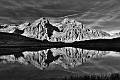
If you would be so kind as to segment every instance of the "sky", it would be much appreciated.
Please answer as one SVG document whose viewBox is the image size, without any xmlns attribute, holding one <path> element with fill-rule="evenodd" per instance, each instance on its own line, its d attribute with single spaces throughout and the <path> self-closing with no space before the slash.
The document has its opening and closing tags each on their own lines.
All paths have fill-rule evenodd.
<svg viewBox="0 0 120 80">
<path fill-rule="evenodd" d="M 120 0 L 0 0 L 0 24 L 20 24 L 26 22 L 24 21 L 29 21 L 38 19 L 41 17 L 45 17 L 64 18 L 65 16 L 76 19 L 76 20 L 81 22 L 85 24 L 86 26 L 91 27 L 96 29 L 100 29 L 108 31 L 119 30 L 120 30 L 120 15 L 119 17 L 120 11 Z"/>
</svg>

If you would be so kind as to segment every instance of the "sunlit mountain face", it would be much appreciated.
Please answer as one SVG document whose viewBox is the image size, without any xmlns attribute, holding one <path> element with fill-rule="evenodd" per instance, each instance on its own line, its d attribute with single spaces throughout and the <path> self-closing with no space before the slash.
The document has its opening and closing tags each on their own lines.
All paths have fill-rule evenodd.
<svg viewBox="0 0 120 80">
<path fill-rule="evenodd" d="M 0 32 L 9 33 L 17 34 L 23 36 L 30 37 L 28 38 L 33 38 L 39 40 L 47 40 L 51 42 L 60 42 L 71 43 L 75 41 L 81 41 L 95 39 L 108 39 L 113 37 L 114 36 L 109 33 L 102 30 L 99 30 L 91 28 L 86 27 L 85 25 L 80 22 L 79 22 L 74 19 L 66 18 L 61 21 L 62 22 L 56 23 L 54 21 L 54 23 L 50 20 L 49 20 L 46 18 L 41 18 L 36 20 L 32 23 L 27 22 L 20 25 L 1 25 L 2 29 L 1 27 Z"/>
<path fill-rule="evenodd" d="M 48 78 L 53 77 L 53 76 L 56 77 L 70 76 L 71 74 L 74 75 L 78 74 L 82 75 L 95 74 L 102 74 L 113 73 L 117 73 L 120 71 L 119 64 L 120 58 L 119 60 L 120 54 L 119 52 L 107 51 L 89 50 L 79 48 L 69 47 L 65 47 L 61 48 L 54 48 L 42 50 L 36 51 L 24 51 L 18 54 L 19 53 L 15 54 L 0 54 L 0 63 L 1 67 L 0 69 L 7 75 L 6 71 L 10 71 L 9 72 L 10 74 L 12 70 L 13 71 L 13 73 L 15 68 L 16 72 L 18 71 L 23 74 L 25 74 L 25 75 L 29 73 L 31 76 L 31 71 L 33 72 L 32 74 L 36 74 L 36 77 L 38 77 L 37 75 L 38 71 L 42 76 L 42 78 L 45 78 L 44 74 L 49 75 Z M 17 76 L 20 74 L 18 73 L 14 74 Z M 30 78 L 35 78 L 34 75 Z M 25 71 L 29 72 L 27 73 L 24 73 L 24 71 Z M 65 75 L 63 75 L 59 74 L 61 73 Z M 57 76 L 54 75 L 56 74 Z M 37 73 L 35 73 L 36 71 Z M 28 77 L 27 75 L 26 77 Z M 57 71 L 59 72 L 56 72 Z M 67 73 L 69 74 L 66 74 Z"/>
</svg>

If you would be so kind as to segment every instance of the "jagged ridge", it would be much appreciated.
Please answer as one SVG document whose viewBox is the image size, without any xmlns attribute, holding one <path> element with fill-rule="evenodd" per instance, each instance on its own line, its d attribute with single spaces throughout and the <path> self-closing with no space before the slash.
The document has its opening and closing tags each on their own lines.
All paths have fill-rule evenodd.
<svg viewBox="0 0 120 80">
<path fill-rule="evenodd" d="M 42 40 L 47 39 L 48 41 L 55 42 L 69 42 L 80 41 L 85 40 L 96 39 L 100 39 L 100 38 L 102 39 L 107 38 L 111 36 L 109 33 L 103 31 L 97 30 L 90 28 L 85 27 L 83 24 L 72 19 L 65 18 L 61 23 L 51 23 L 50 21 L 45 18 L 41 18 L 37 20 L 32 23 L 29 23 L 27 22 L 23 24 L 17 26 L 13 25 L 7 25 L 9 26 L 4 28 L 4 27 L 0 29 L 1 32 L 5 32 L 10 33 L 20 34 L 27 37 L 34 38 L 40 40 Z"/>
</svg>

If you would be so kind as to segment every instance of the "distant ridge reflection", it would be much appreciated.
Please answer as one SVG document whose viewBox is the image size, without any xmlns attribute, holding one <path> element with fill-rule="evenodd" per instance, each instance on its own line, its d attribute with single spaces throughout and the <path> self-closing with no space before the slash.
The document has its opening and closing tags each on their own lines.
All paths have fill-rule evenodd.
<svg viewBox="0 0 120 80">
<path fill-rule="evenodd" d="M 55 65 L 57 65 L 64 68 L 65 69 L 71 69 L 76 67 L 85 63 L 93 62 L 93 59 L 101 58 L 111 53 L 113 51 L 105 51 L 89 50 L 78 48 L 68 47 L 64 47 L 62 48 L 54 48 L 42 50 L 36 51 L 25 51 L 21 53 L 17 54 L 3 55 L 0 56 L 0 59 L 1 63 L 18 62 L 22 64 L 26 64 L 26 65 L 30 64 L 31 66 L 31 64 L 36 67 L 40 69 L 41 70 L 49 68 Z M 119 54 L 119 52 L 115 52 L 115 54 Z"/>
</svg>

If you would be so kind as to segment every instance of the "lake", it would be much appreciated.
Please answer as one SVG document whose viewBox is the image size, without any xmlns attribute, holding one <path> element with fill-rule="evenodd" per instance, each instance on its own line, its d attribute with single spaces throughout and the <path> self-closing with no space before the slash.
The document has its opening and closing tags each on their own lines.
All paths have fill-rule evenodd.
<svg viewBox="0 0 120 80">
<path fill-rule="evenodd" d="M 32 80 L 36 79 L 40 79 L 57 78 L 61 78 L 67 76 L 80 75 L 99 74 L 106 74 L 115 73 L 119 73 L 120 69 L 119 67 L 120 65 L 120 52 L 110 51 L 106 51 L 90 50 L 79 48 L 70 47 L 54 48 L 39 48 L 39 47 L 34 49 L 24 48 L 1 48 L 0 51 L 0 77 L 4 79 L 18 79 L 18 76 L 20 80 L 23 79 L 32 79 Z"/>
</svg>

